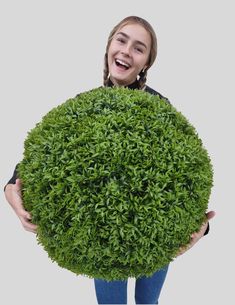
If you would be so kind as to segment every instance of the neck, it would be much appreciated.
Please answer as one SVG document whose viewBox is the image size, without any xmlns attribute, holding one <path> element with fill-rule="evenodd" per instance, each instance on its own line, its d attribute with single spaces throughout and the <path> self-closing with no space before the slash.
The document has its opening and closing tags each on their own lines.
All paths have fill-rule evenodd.
<svg viewBox="0 0 235 305">
<path fill-rule="evenodd" d="M 115 86 L 116 87 L 125 87 L 133 89 L 139 89 L 139 83 L 137 79 L 130 83 L 125 83 L 121 84 L 116 82 L 110 77 L 108 81 L 108 86 L 111 87 Z"/>
</svg>

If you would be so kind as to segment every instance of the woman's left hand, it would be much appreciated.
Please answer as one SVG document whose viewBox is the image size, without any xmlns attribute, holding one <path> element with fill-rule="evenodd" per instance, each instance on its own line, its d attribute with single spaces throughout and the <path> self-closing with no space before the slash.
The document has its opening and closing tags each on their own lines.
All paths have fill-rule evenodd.
<svg viewBox="0 0 235 305">
<path fill-rule="evenodd" d="M 177 256 L 181 255 L 191 248 L 198 242 L 200 238 L 204 236 L 204 232 L 205 233 L 208 226 L 208 224 L 209 220 L 213 218 L 215 215 L 216 214 L 215 211 L 211 211 L 207 213 L 206 212 L 207 221 L 204 223 L 203 224 L 198 232 L 193 233 L 191 236 L 191 240 L 189 244 L 188 245 L 181 248 L 180 249 L 177 255 Z"/>
</svg>

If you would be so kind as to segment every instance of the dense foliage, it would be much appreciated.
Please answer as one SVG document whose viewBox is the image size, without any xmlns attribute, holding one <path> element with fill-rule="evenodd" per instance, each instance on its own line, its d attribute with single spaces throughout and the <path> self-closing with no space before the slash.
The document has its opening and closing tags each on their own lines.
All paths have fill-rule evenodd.
<svg viewBox="0 0 235 305">
<path fill-rule="evenodd" d="M 150 275 L 173 260 L 179 248 L 189 242 L 191 234 L 199 229 L 204 221 L 212 184 L 213 172 L 209 156 L 195 130 L 183 115 L 165 100 L 142 91 L 123 88 L 97 88 L 79 95 L 51 110 L 29 133 L 25 143 L 24 157 L 18 168 L 23 184 L 23 199 L 26 209 L 32 213 L 34 223 L 38 224 L 38 241 L 48 253 L 49 257 L 62 267 L 86 276 L 111 280 Z"/>
</svg>

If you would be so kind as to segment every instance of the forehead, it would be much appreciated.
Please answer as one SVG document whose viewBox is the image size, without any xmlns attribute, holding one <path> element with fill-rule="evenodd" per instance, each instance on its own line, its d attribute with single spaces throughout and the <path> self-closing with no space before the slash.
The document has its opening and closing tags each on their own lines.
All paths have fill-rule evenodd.
<svg viewBox="0 0 235 305">
<path fill-rule="evenodd" d="M 115 34 L 122 33 L 126 34 L 131 40 L 135 41 L 139 41 L 144 43 L 145 45 L 150 47 L 151 45 L 151 38 L 150 34 L 144 27 L 139 24 L 128 24 L 119 28 Z"/>
</svg>

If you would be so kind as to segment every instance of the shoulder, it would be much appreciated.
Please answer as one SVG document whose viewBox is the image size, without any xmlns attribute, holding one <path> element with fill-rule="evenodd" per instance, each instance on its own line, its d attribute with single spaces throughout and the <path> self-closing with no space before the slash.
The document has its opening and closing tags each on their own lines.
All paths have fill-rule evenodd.
<svg viewBox="0 0 235 305">
<path fill-rule="evenodd" d="M 160 98 L 165 99 L 169 104 L 170 102 L 167 97 L 164 96 L 155 90 L 146 85 L 145 90 L 147 92 L 153 95 L 158 95 Z"/>
</svg>

